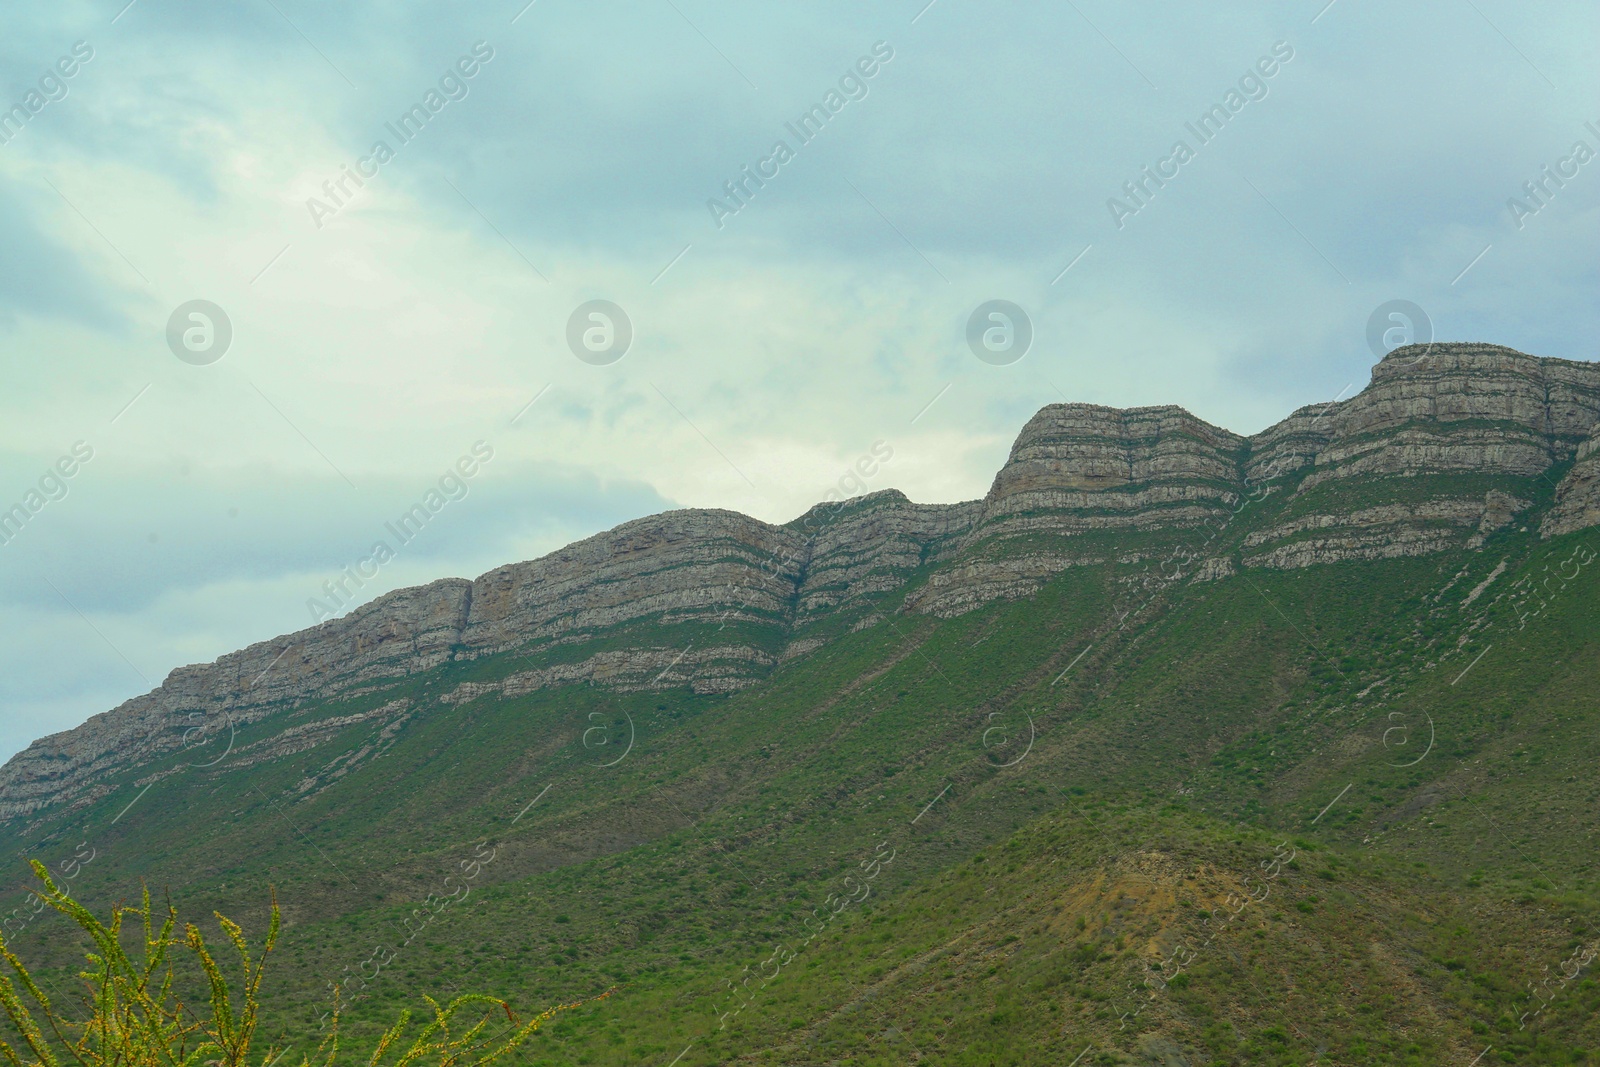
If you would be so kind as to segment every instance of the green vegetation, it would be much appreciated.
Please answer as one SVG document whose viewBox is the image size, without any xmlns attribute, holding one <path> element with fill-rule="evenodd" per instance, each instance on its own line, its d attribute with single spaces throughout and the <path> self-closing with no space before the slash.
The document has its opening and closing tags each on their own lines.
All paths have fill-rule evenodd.
<svg viewBox="0 0 1600 1067">
<path fill-rule="evenodd" d="M 275 899 L 260 956 L 254 959 L 241 927 L 219 914 L 215 917 L 239 959 L 238 995 L 195 924 L 186 924 L 182 936 L 176 936 L 177 912 L 169 906 L 159 926 L 148 889 L 139 907 L 118 906 L 107 925 L 56 885 L 43 865 L 35 861 L 34 870 L 43 884 L 41 899 L 76 923 L 89 937 L 88 969 L 78 975 L 85 988 L 83 1019 L 74 1020 L 63 996 L 54 1001 L 0 936 L 0 954 L 17 979 L 0 972 L 0 1000 L 14 1043 L 0 1034 L 0 1054 L 15 1067 L 57 1067 L 74 1062 L 82 1067 L 247 1067 L 261 1016 L 260 991 L 267 959 L 278 942 L 281 918 Z M 409 1011 L 403 1011 L 368 1056 L 368 1067 L 410 1067 L 414 1064 L 436 1064 L 440 1067 L 486 1067 L 525 1043 L 548 1019 L 577 1005 L 562 1005 L 520 1024 L 505 1000 L 471 993 L 442 1006 L 429 998 L 433 1019 L 413 1029 Z M 332 1024 L 312 1055 L 301 1056 L 301 1066 L 333 1067 L 339 1056 L 337 995 Z M 142 943 L 138 960 L 126 951 L 124 919 L 133 918 Z M 288 1049 L 268 1048 L 257 1057 L 263 1066 L 277 1063 Z M 193 966 L 181 976 L 176 963 L 185 952 Z M 208 1013 L 201 1016 L 185 1005 L 185 990 L 188 1004 L 207 1003 Z M 502 1029 L 489 1028 L 502 1012 L 509 1025 Z M 468 1026 L 459 1019 L 481 1016 Z"/>
<path fill-rule="evenodd" d="M 1160 562 L 1186 543 L 1225 556 L 1289 511 L 1282 494 L 1265 497 L 1229 528 L 1074 541 L 1089 556 L 1136 544 L 1141 560 L 1068 567 L 1032 596 L 945 619 L 895 612 L 935 568 L 868 607 L 884 617 L 730 695 L 609 691 L 583 684 L 447 704 L 457 687 L 587 655 L 592 645 L 520 650 L 376 683 L 359 697 L 292 708 L 240 729 L 229 758 L 199 769 L 174 756 L 113 780 L 86 806 L 16 820 L 0 829 L 0 846 L 43 861 L 80 899 L 109 907 L 145 882 L 170 888 L 176 903 L 271 922 L 258 890 L 270 878 L 286 899 L 274 968 L 260 989 L 262 1039 L 297 1059 L 314 1058 L 334 1017 L 333 988 L 347 991 L 338 1034 L 346 1050 L 378 1050 L 400 1009 L 423 990 L 479 989 L 515 1002 L 576 1004 L 506 1057 L 527 1064 L 900 1063 L 1142 1063 L 1271 1064 L 1600 1063 L 1600 992 L 1588 960 L 1600 943 L 1596 757 L 1600 757 L 1600 566 L 1580 562 L 1600 541 L 1595 530 L 1542 542 L 1536 532 L 1548 485 L 1487 483 L 1537 503 L 1478 551 L 1240 574 L 1199 583 Z M 43 981 L 72 981 L 62 918 L 13 888 L 4 930 Z M 682 649 L 715 643 L 716 627 L 659 619 L 594 641 Z M 330 727 L 311 746 L 267 748 L 281 730 L 380 709 L 398 700 L 403 713 Z M 1366 504 L 1430 498 L 1421 477 L 1395 490 L 1357 486 Z"/>
</svg>

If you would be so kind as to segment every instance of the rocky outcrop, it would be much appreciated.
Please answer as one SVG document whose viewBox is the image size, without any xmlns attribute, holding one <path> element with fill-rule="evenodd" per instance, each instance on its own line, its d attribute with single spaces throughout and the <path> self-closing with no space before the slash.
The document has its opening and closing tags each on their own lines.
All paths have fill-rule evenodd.
<svg viewBox="0 0 1600 1067">
<path fill-rule="evenodd" d="M 207 764 L 237 729 L 306 699 L 335 694 L 353 694 L 377 680 L 426 670 L 447 661 L 466 615 L 471 582 L 452 579 L 386 594 L 340 618 L 298 633 L 256 644 L 207 664 L 177 668 L 157 689 L 91 718 L 80 727 L 39 740 L 0 768 L 0 819 L 23 815 L 76 796 L 88 785 L 130 766 L 176 752 L 195 765 Z"/>
<path fill-rule="evenodd" d="M 981 510 L 976 502 L 953 505 L 918 505 L 896 490 L 883 490 L 857 499 L 816 506 L 788 527 L 806 535 L 808 547 L 803 578 L 797 590 L 796 627 L 804 629 L 833 620 L 852 623 L 883 595 L 901 589 L 921 566 L 950 556 L 960 537 L 971 529 Z"/>
<path fill-rule="evenodd" d="M 1499 346 L 1468 344 L 1437 344 L 1397 348 L 1373 369 L 1371 384 L 1358 396 L 1331 407 L 1323 419 L 1327 440 L 1315 451 L 1301 492 L 1328 481 L 1373 474 L 1411 476 L 1429 473 L 1460 472 L 1532 477 L 1571 455 L 1600 419 L 1600 367 L 1594 364 L 1534 357 Z"/>
<path fill-rule="evenodd" d="M 525 647 L 531 643 L 571 643 L 587 640 L 601 632 L 648 617 L 672 624 L 699 620 L 785 627 L 807 553 L 806 541 L 791 532 L 730 511 L 690 509 L 640 519 L 576 543 L 540 559 L 497 568 L 470 583 L 471 609 L 457 640 L 459 656 L 469 658 Z"/>
<path fill-rule="evenodd" d="M 1523 491 L 1553 465 L 1568 459 L 1600 420 L 1600 365 L 1529 356 L 1504 347 L 1474 344 L 1437 344 L 1398 348 L 1375 367 L 1370 385 L 1351 400 L 1303 410 L 1253 438 L 1245 473 L 1255 484 L 1293 476 L 1296 485 L 1286 507 L 1292 517 L 1246 537 L 1244 565 L 1289 568 L 1356 559 L 1387 558 L 1477 547 L 1530 504 L 1512 490 Z M 1364 496 L 1367 506 L 1351 505 Z"/>
<path fill-rule="evenodd" d="M 985 500 L 985 525 L 1007 516 L 1039 510 L 1068 508 L 1126 514 L 1156 500 L 1185 501 L 1202 498 L 1223 499 L 1237 483 L 1245 439 L 1207 423 L 1173 405 L 1122 410 L 1086 404 L 1061 404 L 1046 406 L 1025 425 Z M 1137 503 L 1132 494 L 1153 487 L 1162 491 Z M 1177 492 L 1186 485 L 1203 490 L 1198 494 Z"/>
<path fill-rule="evenodd" d="M 497 682 L 462 687 L 448 698 L 454 702 L 492 691 L 512 696 L 555 685 L 589 682 L 621 690 L 686 686 L 700 693 L 727 693 L 755 683 L 780 662 L 821 646 L 820 639 L 791 636 L 824 619 L 865 614 L 880 595 L 903 585 L 931 541 L 963 528 L 964 506 L 917 506 L 895 491 L 823 507 L 787 526 L 774 526 L 733 512 L 695 509 L 670 512 L 625 524 L 539 559 L 501 567 L 472 581 L 449 579 L 384 595 L 338 619 L 224 656 L 213 663 L 176 669 L 160 687 L 76 728 L 37 742 L 0 769 L 0 819 L 21 816 L 79 796 L 112 773 L 204 744 L 205 739 L 312 701 L 349 697 L 455 660 L 470 660 L 512 651 L 556 660 Z"/>
<path fill-rule="evenodd" d="M 1113 543 L 1119 536 L 1159 534 L 1169 539 L 1199 525 L 1221 521 L 1241 489 L 1246 440 L 1172 405 L 1124 410 L 1086 404 L 1058 404 L 1043 408 L 1025 425 L 987 495 L 972 513 L 970 529 L 951 544 L 951 561 L 906 598 L 909 610 L 946 617 L 962 614 L 991 601 L 1029 596 L 1056 574 L 1069 567 L 1099 564 L 1120 556 Z"/>
<path fill-rule="evenodd" d="M 1555 505 L 1547 515 L 1541 527 L 1541 535 L 1547 538 L 1573 532 L 1591 526 L 1600 525 L 1600 425 L 1597 425 L 1588 438 L 1578 447 L 1575 465 L 1557 487 Z"/>
<path fill-rule="evenodd" d="M 1289 569 L 1353 559 L 1382 559 L 1424 555 L 1463 546 L 1476 547 L 1486 533 L 1503 526 L 1528 503 L 1493 491 L 1483 500 L 1435 499 L 1416 504 L 1383 506 L 1338 514 L 1314 514 L 1246 536 L 1243 560 L 1246 566 Z"/>
<path fill-rule="evenodd" d="M 519 667 L 496 679 L 463 684 L 445 696 L 445 706 L 494 693 L 509 698 L 557 685 L 587 683 L 628 690 L 683 686 L 710 694 L 736 691 L 842 634 L 879 624 L 896 611 L 949 617 L 1001 599 L 1025 597 L 1070 567 L 1187 559 L 1202 580 L 1223 580 L 1241 567 L 1286 568 L 1476 548 L 1526 510 L 1537 477 L 1576 456 L 1541 530 L 1547 537 L 1600 523 L 1600 367 L 1483 345 L 1438 344 L 1395 350 L 1374 369 L 1371 384 L 1353 399 L 1304 408 L 1252 438 L 1239 437 L 1174 406 L 1121 410 L 1085 404 L 1048 405 L 1027 422 L 984 498 L 956 505 L 921 505 L 892 490 L 819 506 L 781 527 L 721 510 L 687 509 L 636 520 L 535 560 L 392 593 L 321 625 L 173 672 L 158 689 L 36 744 L 0 768 L 0 820 L 95 796 L 107 776 L 177 751 L 197 766 L 214 757 L 223 732 L 320 701 L 352 698 L 444 664 L 514 653 Z M 314 745 L 333 734 L 325 723 L 357 712 L 331 707 L 319 728 L 272 734 L 284 745 Z"/>
<path fill-rule="evenodd" d="M 563 684 L 593 682 L 623 692 L 686 686 L 696 693 L 728 693 L 750 684 L 752 679 L 767 674 L 779 658 L 746 645 L 725 643 L 700 648 L 690 644 L 683 647 L 635 648 L 601 652 L 583 660 L 513 673 L 495 682 L 466 682 L 440 697 L 444 704 L 463 704 L 487 694 L 515 697 Z"/>
</svg>

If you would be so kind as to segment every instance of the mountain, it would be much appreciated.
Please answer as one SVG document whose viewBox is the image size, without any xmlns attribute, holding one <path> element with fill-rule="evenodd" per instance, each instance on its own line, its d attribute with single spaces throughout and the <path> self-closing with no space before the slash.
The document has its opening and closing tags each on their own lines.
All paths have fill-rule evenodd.
<svg viewBox="0 0 1600 1067">
<path fill-rule="evenodd" d="M 537 1062 L 718 1062 L 1181 1063 L 1467 1063 L 1486 1049 L 1507 1062 L 1598 1062 L 1595 832 L 1600 542 L 1600 367 L 1473 343 L 1397 348 L 1355 398 L 1306 408 L 1247 438 L 1172 407 L 1047 406 L 1028 421 L 982 500 L 919 506 L 892 489 L 817 507 L 781 526 L 718 510 L 686 509 L 634 521 L 540 559 L 389 594 L 332 621 L 172 673 L 159 689 L 29 747 L 0 769 L 0 836 L 12 851 L 45 860 L 89 900 L 114 900 L 146 878 L 188 904 L 259 920 L 266 881 L 277 885 L 289 922 L 272 998 L 298 1037 L 315 1033 L 336 980 L 358 995 L 348 1033 L 366 1041 L 405 996 L 471 986 L 542 1006 L 618 987 L 617 995 L 561 1021 L 528 1053 Z M 67 951 L 18 890 L 6 932 L 64 968 Z"/>
</svg>

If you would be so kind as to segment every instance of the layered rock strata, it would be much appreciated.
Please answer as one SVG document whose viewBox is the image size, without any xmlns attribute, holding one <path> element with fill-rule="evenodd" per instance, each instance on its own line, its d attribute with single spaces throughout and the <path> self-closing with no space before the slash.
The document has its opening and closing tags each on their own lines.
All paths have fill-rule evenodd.
<svg viewBox="0 0 1600 1067">
<path fill-rule="evenodd" d="M 1270 528 L 1250 533 L 1243 547 L 1243 565 L 1290 568 L 1349 559 L 1388 558 L 1479 546 L 1491 532 L 1510 523 L 1530 502 L 1516 495 L 1553 466 L 1570 458 L 1600 420 L 1600 365 L 1534 357 L 1496 345 L 1436 344 L 1398 348 L 1375 367 L 1368 387 L 1351 400 L 1305 409 L 1251 439 L 1245 470 L 1252 483 L 1294 474 L 1296 498 L 1317 503 Z"/>
<path fill-rule="evenodd" d="M 1541 534 L 1545 537 L 1557 536 L 1600 524 L 1600 424 L 1578 448 L 1572 469 L 1557 487 L 1555 504 L 1541 525 Z"/>
<path fill-rule="evenodd" d="M 1067 567 L 1145 560 L 1172 544 L 1194 542 L 1206 549 L 1196 567 L 1202 578 L 1222 579 L 1242 566 L 1283 568 L 1473 548 L 1528 508 L 1531 482 L 1576 456 L 1541 530 L 1550 537 L 1600 523 L 1600 367 L 1472 343 L 1400 348 L 1377 365 L 1367 388 L 1351 399 L 1301 409 L 1254 437 L 1240 437 L 1173 406 L 1121 410 L 1085 404 L 1048 405 L 1027 422 L 984 498 L 954 505 L 917 505 L 893 489 L 817 508 L 780 527 L 727 511 L 690 509 L 639 519 L 532 561 L 503 566 L 474 580 L 449 579 L 388 594 L 335 620 L 173 672 L 161 686 L 67 732 L 41 740 L 0 768 L 0 819 L 87 797 L 110 774 L 312 701 L 353 696 L 450 663 L 509 653 L 532 656 L 527 667 L 453 689 L 449 702 L 585 682 L 623 690 L 686 686 L 701 692 L 733 692 L 843 633 L 875 624 L 889 609 L 951 617 L 1003 598 L 1026 597 Z"/>
<path fill-rule="evenodd" d="M 953 543 L 948 563 L 907 596 L 907 610 L 947 617 L 958 615 L 996 599 L 1029 596 L 1061 570 L 1126 557 L 1113 543 L 1130 535 L 1180 535 L 1182 531 L 1223 520 L 1242 485 L 1241 463 L 1246 455 L 1247 439 L 1209 424 L 1176 406 L 1118 409 L 1085 404 L 1061 404 L 1043 408 L 1024 426 L 986 496 L 972 509 L 969 529 Z"/>
</svg>

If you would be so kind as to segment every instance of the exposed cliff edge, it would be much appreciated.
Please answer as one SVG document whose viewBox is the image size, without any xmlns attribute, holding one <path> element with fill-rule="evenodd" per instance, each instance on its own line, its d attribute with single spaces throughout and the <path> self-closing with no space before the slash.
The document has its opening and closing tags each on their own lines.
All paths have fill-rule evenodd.
<svg viewBox="0 0 1600 1067">
<path fill-rule="evenodd" d="M 1600 425 L 1597 425 L 1590 435 L 1577 449 L 1575 465 L 1557 488 L 1555 505 L 1547 516 L 1541 528 L 1542 535 L 1548 537 L 1561 535 L 1591 526 L 1600 525 Z"/>
<path fill-rule="evenodd" d="M 984 498 L 954 505 L 920 505 L 893 489 L 815 508 L 790 523 L 775 526 L 729 511 L 688 508 L 633 521 L 533 561 L 506 565 L 472 580 L 448 579 L 384 595 L 340 618 L 172 673 L 158 689 L 33 745 L 0 768 L 0 820 L 89 799 L 106 776 L 183 746 L 185 730 L 251 724 L 313 700 L 352 695 L 441 666 L 512 653 L 528 665 L 462 683 L 442 697 L 447 703 L 583 681 L 624 690 L 683 686 L 720 693 L 754 683 L 784 661 L 880 618 L 879 604 L 903 592 L 893 611 L 951 616 L 999 599 L 1026 596 L 1067 567 L 1145 559 L 1181 540 L 1197 545 L 1200 580 L 1254 567 L 1289 568 L 1477 547 L 1528 507 L 1539 479 L 1572 460 L 1541 528 L 1550 537 L 1600 522 L 1600 365 L 1530 356 L 1488 344 L 1437 344 L 1398 349 L 1375 367 L 1368 387 L 1352 399 L 1301 409 L 1258 435 L 1241 437 L 1172 406 L 1120 410 L 1085 404 L 1048 405 L 1027 422 Z M 384 706 L 384 714 L 408 714 L 402 702 Z"/>
</svg>

